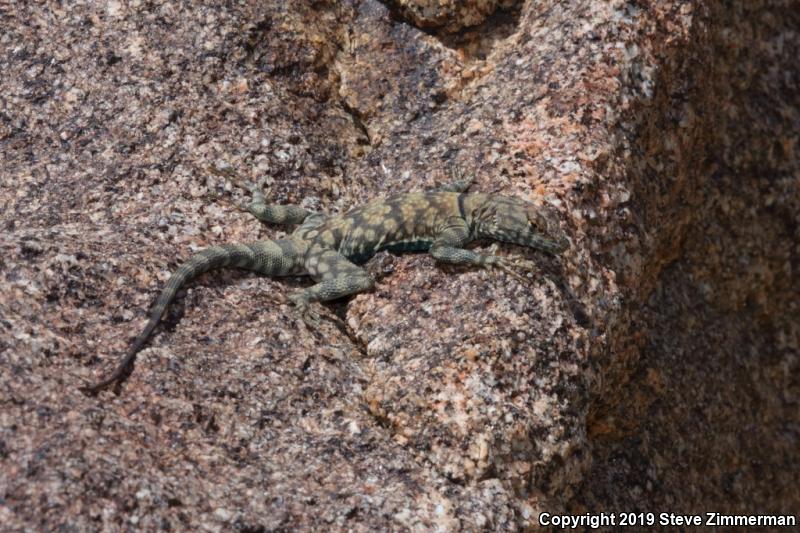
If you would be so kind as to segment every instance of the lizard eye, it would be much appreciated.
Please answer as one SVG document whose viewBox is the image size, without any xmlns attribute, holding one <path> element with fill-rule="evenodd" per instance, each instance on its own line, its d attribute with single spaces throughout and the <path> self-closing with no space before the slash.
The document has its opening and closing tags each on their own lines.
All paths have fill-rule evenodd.
<svg viewBox="0 0 800 533">
<path fill-rule="evenodd" d="M 529 223 L 537 228 L 541 228 L 545 225 L 545 221 L 542 215 L 538 210 L 533 207 L 529 207 L 526 211 L 527 218 Z"/>
</svg>

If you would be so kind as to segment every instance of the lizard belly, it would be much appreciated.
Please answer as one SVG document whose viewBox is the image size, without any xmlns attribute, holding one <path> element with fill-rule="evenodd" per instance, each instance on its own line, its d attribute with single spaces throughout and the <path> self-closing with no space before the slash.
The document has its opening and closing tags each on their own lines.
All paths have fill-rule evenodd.
<svg viewBox="0 0 800 533">
<path fill-rule="evenodd" d="M 408 252 L 417 252 L 428 251 L 433 241 L 429 239 L 415 239 L 417 240 L 401 241 L 387 244 L 380 247 L 377 251 L 381 251 L 385 250 L 396 254 Z"/>
<path fill-rule="evenodd" d="M 342 253 L 345 251 L 339 251 L 355 264 L 361 264 L 367 261 L 377 253 L 383 251 L 387 251 L 394 254 L 398 254 L 410 252 L 421 252 L 428 251 L 432 243 L 432 239 L 417 239 L 387 243 L 382 243 L 375 247 L 362 251 L 358 251 L 352 250 L 347 253 Z"/>
</svg>

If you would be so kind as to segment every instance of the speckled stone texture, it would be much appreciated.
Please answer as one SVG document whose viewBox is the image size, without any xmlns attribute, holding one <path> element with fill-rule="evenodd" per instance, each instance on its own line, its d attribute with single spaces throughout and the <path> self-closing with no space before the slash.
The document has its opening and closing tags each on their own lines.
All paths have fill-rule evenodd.
<svg viewBox="0 0 800 533">
<path fill-rule="evenodd" d="M 800 448 L 800 9 L 795 1 L 423 2 L 324 2 L 22 2 L 0 3 L 0 523 L 8 530 L 125 530 L 516 531 L 537 529 L 539 513 L 603 511 L 798 513 Z M 205 275 L 186 288 L 117 395 L 83 396 L 76 387 L 108 371 L 143 324 L 148 306 L 175 265 L 202 246 L 280 236 L 210 193 L 237 194 L 204 168 L 229 164 L 248 182 L 267 176 L 274 200 L 335 213 L 381 194 L 434 187 L 454 165 L 476 173 L 475 190 L 512 193 L 558 209 L 573 246 L 559 258 L 504 245 L 501 253 L 522 253 L 540 265 L 530 284 L 476 270 L 437 265 L 427 254 L 396 257 L 373 292 L 325 306 L 323 326 L 312 331 L 295 315 L 285 296 L 308 279 L 272 280 L 232 271 Z"/>
<path fill-rule="evenodd" d="M 502 9 L 508 9 L 517 4 L 521 4 L 520 0 L 389 0 L 385 4 L 396 9 L 398 14 L 411 20 L 413 24 L 421 28 L 433 28 L 449 33 L 453 33 L 468 27 L 480 25 L 486 21 L 489 16 Z"/>
</svg>

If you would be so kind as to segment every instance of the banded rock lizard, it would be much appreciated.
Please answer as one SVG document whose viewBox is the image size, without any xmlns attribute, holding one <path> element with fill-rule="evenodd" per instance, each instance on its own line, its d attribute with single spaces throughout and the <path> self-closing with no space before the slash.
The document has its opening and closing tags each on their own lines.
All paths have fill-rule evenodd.
<svg viewBox="0 0 800 533">
<path fill-rule="evenodd" d="M 266 223 L 299 225 L 289 236 L 280 239 L 209 247 L 192 256 L 173 273 L 153 305 L 148 321 L 114 371 L 96 384 L 81 387 L 84 392 L 93 394 L 125 378 L 136 355 L 144 346 L 167 308 L 183 285 L 201 274 L 214 269 L 234 267 L 270 276 L 310 276 L 316 283 L 288 297 L 308 323 L 315 326 L 319 316 L 309 305 L 314 302 L 325 302 L 372 289 L 374 280 L 361 265 L 375 254 L 385 250 L 391 252 L 426 251 L 439 262 L 501 270 L 519 279 L 526 280 L 516 270 L 533 271 L 535 263 L 516 256 L 504 256 L 467 250 L 464 245 L 478 239 L 508 242 L 557 254 L 567 247 L 568 241 L 559 227 L 555 211 L 513 197 L 482 193 L 466 193 L 471 181 L 456 182 L 437 191 L 398 194 L 370 202 L 339 215 L 330 216 L 312 212 L 295 205 L 268 204 L 260 187 L 249 187 L 253 200 L 248 206 L 237 206 Z"/>
</svg>

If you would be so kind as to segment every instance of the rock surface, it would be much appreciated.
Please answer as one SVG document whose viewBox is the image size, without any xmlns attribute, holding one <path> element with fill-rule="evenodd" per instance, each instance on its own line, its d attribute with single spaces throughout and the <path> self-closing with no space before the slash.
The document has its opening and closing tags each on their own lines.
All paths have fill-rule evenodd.
<svg viewBox="0 0 800 533">
<path fill-rule="evenodd" d="M 363 2 L 261 2 L 195 7 L 170 2 L 16 3 L 0 7 L 0 522 L 11 529 L 372 530 L 513 531 L 537 527 L 539 513 L 636 510 L 660 512 L 796 513 L 800 503 L 796 481 L 800 450 L 800 67 L 800 13 L 793 2 L 465 2 Z M 475 190 L 506 192 L 550 204 L 560 211 L 574 245 L 556 259 L 505 245 L 502 253 L 525 253 L 541 266 L 530 286 L 480 271 L 439 266 L 427 255 L 397 257 L 373 292 L 324 307 L 327 320 L 314 332 L 295 316 L 285 296 L 308 280 L 270 280 L 232 271 L 206 275 L 185 290 L 120 390 L 86 398 L 76 387 L 108 370 L 143 324 L 146 308 L 176 264 L 202 246 L 281 235 L 213 198 L 212 193 L 236 194 L 204 168 L 228 164 L 249 182 L 267 176 L 272 198 L 334 213 L 389 191 L 429 189 L 454 165 L 476 173 Z"/>
</svg>

